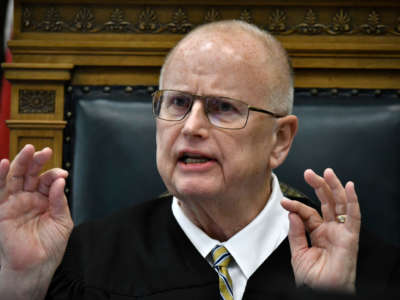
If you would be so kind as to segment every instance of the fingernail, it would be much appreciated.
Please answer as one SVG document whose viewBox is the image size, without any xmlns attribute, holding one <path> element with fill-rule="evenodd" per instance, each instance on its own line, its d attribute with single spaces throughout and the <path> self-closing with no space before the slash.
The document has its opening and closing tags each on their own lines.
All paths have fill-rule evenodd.
<svg viewBox="0 0 400 300">
<path fill-rule="evenodd" d="M 310 173 L 315 174 L 315 173 L 312 169 L 308 168 L 310 169 L 306 169 L 304 173 Z"/>
</svg>

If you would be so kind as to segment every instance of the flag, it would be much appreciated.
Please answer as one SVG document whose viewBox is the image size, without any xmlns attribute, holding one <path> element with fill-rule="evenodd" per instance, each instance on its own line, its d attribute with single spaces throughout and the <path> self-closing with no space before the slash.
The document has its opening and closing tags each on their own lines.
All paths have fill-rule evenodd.
<svg viewBox="0 0 400 300">
<path fill-rule="evenodd" d="M 8 120 L 10 116 L 11 89 L 11 85 L 9 81 L 3 76 L 2 81 L 1 97 L 0 108 L 0 158 L 9 158 L 9 130 L 6 124 L 6 120 Z M 11 62 L 11 54 L 8 48 L 5 54 L 6 62 Z"/>
<path fill-rule="evenodd" d="M 6 119 L 7 121 L 10 117 L 11 87 L 11 84 L 4 77 L 1 78 L 0 109 L 0 159 L 9 157 L 9 130 L 6 124 Z M 0 41 L 4 44 L 5 62 L 11 62 L 12 60 L 11 53 L 7 46 L 7 42 L 10 38 L 12 29 L 13 3 L 12 0 L 8 2 L 6 13 L 4 20 L 4 41 Z"/>
</svg>

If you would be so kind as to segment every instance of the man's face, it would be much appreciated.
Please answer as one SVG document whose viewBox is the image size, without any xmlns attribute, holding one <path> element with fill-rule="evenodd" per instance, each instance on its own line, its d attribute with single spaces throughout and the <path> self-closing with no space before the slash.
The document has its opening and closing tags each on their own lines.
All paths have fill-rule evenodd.
<svg viewBox="0 0 400 300">
<path fill-rule="evenodd" d="M 205 115 L 203 102 L 197 98 L 193 104 L 191 111 L 183 121 L 172 121 L 157 120 L 157 163 L 159 171 L 169 191 L 182 200 L 189 199 L 217 197 L 249 197 L 261 187 L 265 187 L 271 171 L 270 162 L 270 155 L 274 140 L 275 119 L 262 113 L 250 112 L 246 127 L 238 130 L 232 130 L 217 128 L 210 123 Z M 268 82 L 268 71 L 259 67 L 255 57 L 258 49 L 248 41 L 231 44 L 207 36 L 203 39 L 197 38 L 183 44 L 174 54 L 165 70 L 161 89 L 179 90 L 199 95 L 210 95 L 227 97 L 241 100 L 253 106 L 269 109 L 266 99 L 265 78 Z"/>
</svg>

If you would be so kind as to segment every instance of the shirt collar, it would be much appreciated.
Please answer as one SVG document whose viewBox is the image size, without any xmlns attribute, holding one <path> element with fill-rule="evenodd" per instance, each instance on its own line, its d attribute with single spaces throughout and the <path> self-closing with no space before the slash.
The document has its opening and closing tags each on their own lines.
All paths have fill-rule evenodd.
<svg viewBox="0 0 400 300">
<path fill-rule="evenodd" d="M 173 197 L 172 206 L 173 215 L 184 232 L 191 242 L 204 258 L 206 257 L 217 244 L 221 244 L 219 241 L 211 238 L 203 231 L 198 227 L 185 215 L 180 206 L 176 197 Z"/>
<path fill-rule="evenodd" d="M 222 243 L 216 240 L 211 238 L 199 228 L 191 222 L 189 218 L 184 214 L 178 203 L 178 199 L 174 197 L 172 204 L 172 210 L 177 222 L 198 251 L 205 258 L 216 245 L 220 244 L 224 245 L 233 257 L 247 279 L 254 273 L 261 264 L 265 261 L 287 236 L 289 228 L 288 213 L 279 203 L 284 197 L 280 189 L 278 180 L 276 176 L 272 174 L 273 179 L 272 188 L 272 192 L 266 205 L 254 220 L 228 240 Z"/>
</svg>

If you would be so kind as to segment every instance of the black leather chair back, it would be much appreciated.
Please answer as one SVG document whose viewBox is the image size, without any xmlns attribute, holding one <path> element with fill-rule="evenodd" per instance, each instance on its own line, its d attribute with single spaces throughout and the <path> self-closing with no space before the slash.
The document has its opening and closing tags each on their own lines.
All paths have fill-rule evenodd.
<svg viewBox="0 0 400 300">
<path fill-rule="evenodd" d="M 71 122 L 74 128 L 72 167 L 70 202 L 74 223 L 78 224 L 86 220 L 106 216 L 112 212 L 128 205 L 151 199 L 164 192 L 165 188 L 156 168 L 156 162 L 155 123 L 152 117 L 151 99 L 151 90 L 143 87 L 135 88 L 127 93 L 123 87 L 114 87 L 111 93 L 105 93 L 103 88 L 93 87 L 89 90 L 76 88 L 73 93 L 73 104 L 74 118 Z"/>
<path fill-rule="evenodd" d="M 283 165 L 276 170 L 278 177 L 283 181 L 302 191 L 307 195 L 316 199 L 313 191 L 305 182 L 303 176 L 304 170 L 311 168 L 321 175 L 326 167 L 332 167 L 344 185 L 349 180 L 354 181 L 361 207 L 363 224 L 370 229 L 388 241 L 400 245 L 400 108 L 400 99 L 394 91 L 383 91 L 379 94 L 375 91 L 360 91 L 356 96 L 352 90 L 342 90 L 332 94 L 330 90 L 325 90 L 313 96 L 309 91 L 300 91 L 296 92 L 294 113 L 299 117 L 299 130 L 287 159 Z"/>
<path fill-rule="evenodd" d="M 300 190 L 310 197 L 315 198 L 313 191 L 305 184 L 303 177 L 304 169 L 311 168 L 321 174 L 326 167 L 332 167 L 343 182 L 350 180 L 355 182 L 361 205 L 363 216 L 363 223 L 389 241 L 400 245 L 400 186 L 400 99 L 394 91 L 383 91 L 378 95 L 372 91 L 362 91 L 340 90 L 333 93 L 329 90 L 321 90 L 317 93 L 306 90 L 297 90 L 295 96 L 295 113 L 299 118 L 299 131 L 287 160 L 276 172 L 281 180 Z M 76 86 L 71 94 L 71 110 L 74 116 L 70 121 L 70 129 L 73 142 L 68 153 L 72 160 L 72 176 L 70 202 L 74 220 L 78 224 L 86 220 L 104 216 L 127 205 L 153 198 L 166 190 L 156 170 L 155 157 L 155 125 L 151 111 L 151 92 L 156 87 L 136 87 L 132 89 L 121 87 L 104 88 L 100 87 L 92 87 L 89 91 Z"/>
</svg>

